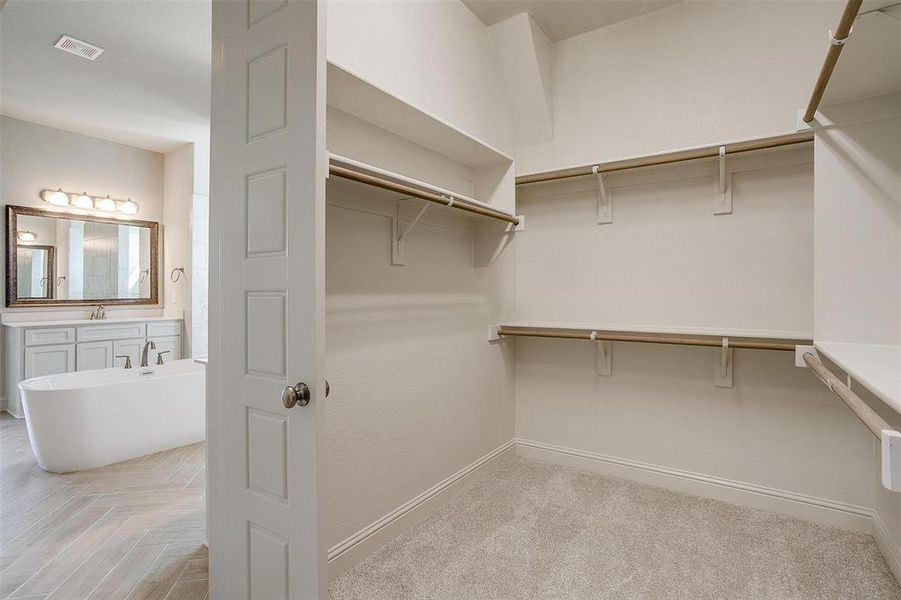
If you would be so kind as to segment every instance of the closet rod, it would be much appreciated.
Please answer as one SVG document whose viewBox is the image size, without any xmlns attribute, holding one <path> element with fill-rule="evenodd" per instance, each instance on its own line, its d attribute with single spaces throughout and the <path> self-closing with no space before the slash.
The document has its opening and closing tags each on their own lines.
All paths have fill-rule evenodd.
<svg viewBox="0 0 901 600">
<path fill-rule="evenodd" d="M 594 174 L 593 167 L 597 165 L 599 173 L 607 173 L 640 167 L 655 166 L 700 159 L 718 157 L 720 146 L 724 147 L 727 155 L 806 143 L 813 140 L 813 132 L 802 132 L 709 146 L 699 147 L 602 163 L 598 163 L 565 169 L 523 175 L 516 178 L 516 185 L 532 184 L 585 176 Z"/>
<path fill-rule="evenodd" d="M 447 197 L 412 187 L 336 165 L 330 163 L 329 170 L 330 174 L 390 191 L 400 193 L 459 210 L 508 222 L 518 226 L 520 221 L 519 217 L 498 210 L 472 204 L 453 197 Z"/>
<path fill-rule="evenodd" d="M 801 356 L 805 362 L 815 373 L 818 378 L 834 393 L 843 400 L 848 407 L 871 431 L 879 440 L 882 436 L 882 431 L 893 431 L 893 427 L 874 411 L 858 396 L 823 364 L 818 357 L 808 351 Z"/>
<path fill-rule="evenodd" d="M 831 43 L 803 117 L 805 123 L 811 122 L 814 117 L 846 41 L 850 34 L 855 19 L 862 4 L 862 0 L 848 0 L 837 28 L 834 33 L 830 31 Z"/>
<path fill-rule="evenodd" d="M 330 165 L 344 166 L 353 170 L 366 173 L 405 185 L 422 189 L 443 196 L 451 196 L 456 200 L 469 204 L 488 208 L 492 208 L 490 204 L 476 200 L 468 196 L 419 180 L 359 161 L 329 152 Z"/>
<path fill-rule="evenodd" d="M 730 336 L 717 336 L 715 338 L 664 336 L 650 334 L 646 335 L 631 335 L 605 332 L 600 330 L 582 331 L 547 329 L 529 329 L 506 327 L 501 327 L 496 332 L 500 336 L 554 338 L 567 339 L 592 340 L 592 332 L 595 332 L 594 341 L 603 341 L 631 342 L 646 343 L 697 346 L 721 348 L 723 337 L 729 337 L 729 348 L 762 350 L 795 351 L 795 344 L 786 342 L 771 342 L 736 339 Z"/>
</svg>

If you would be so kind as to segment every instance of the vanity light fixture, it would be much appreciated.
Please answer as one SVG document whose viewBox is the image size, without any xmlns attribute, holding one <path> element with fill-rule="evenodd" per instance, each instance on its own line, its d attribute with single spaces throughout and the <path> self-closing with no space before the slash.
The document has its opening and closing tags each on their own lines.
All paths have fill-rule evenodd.
<svg viewBox="0 0 901 600">
<path fill-rule="evenodd" d="M 138 214 L 139 205 L 130 198 L 123 200 L 113 199 L 109 194 L 105 197 L 91 197 L 85 191 L 80 194 L 65 192 L 60 188 L 56 190 L 43 190 L 40 195 L 45 202 L 57 206 L 72 206 L 79 209 L 97 210 L 109 213 L 118 212 L 128 215 Z"/>
<path fill-rule="evenodd" d="M 74 207 L 85 209 L 90 209 L 94 207 L 94 200 L 85 193 L 83 193 L 76 197 L 72 203 Z"/>
<path fill-rule="evenodd" d="M 118 207 L 119 211 L 126 214 L 136 214 L 138 211 L 138 205 L 129 198 L 128 199 L 120 203 Z"/>
<path fill-rule="evenodd" d="M 36 241 L 37 237 L 36 233 L 29 231 L 26 230 L 17 232 L 17 238 L 19 242 L 32 242 Z"/>
<path fill-rule="evenodd" d="M 94 207 L 100 210 L 108 212 L 112 212 L 116 211 L 116 202 L 108 195 L 104 198 L 99 198 L 95 201 Z"/>
<path fill-rule="evenodd" d="M 41 195 L 42 199 L 50 204 L 58 206 L 68 206 L 70 201 L 68 194 L 64 193 L 60 187 L 57 191 L 48 190 L 44 190 Z"/>
</svg>

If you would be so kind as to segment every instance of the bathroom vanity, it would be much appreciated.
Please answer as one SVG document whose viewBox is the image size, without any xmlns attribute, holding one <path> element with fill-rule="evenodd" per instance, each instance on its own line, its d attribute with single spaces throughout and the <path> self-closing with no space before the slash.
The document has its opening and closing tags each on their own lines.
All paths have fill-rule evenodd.
<svg viewBox="0 0 901 600">
<path fill-rule="evenodd" d="M 138 318 L 114 318 L 102 320 L 34 321 L 4 323 L 6 359 L 6 395 L 8 412 L 18 417 L 22 416 L 17 384 L 22 380 L 53 374 L 124 366 L 126 360 L 117 356 L 129 356 L 134 367 L 140 367 L 144 345 L 152 340 L 157 348 L 148 350 L 148 365 L 155 365 L 161 351 L 166 362 L 181 359 L 183 352 L 183 319 L 167 317 L 142 317 Z"/>
</svg>

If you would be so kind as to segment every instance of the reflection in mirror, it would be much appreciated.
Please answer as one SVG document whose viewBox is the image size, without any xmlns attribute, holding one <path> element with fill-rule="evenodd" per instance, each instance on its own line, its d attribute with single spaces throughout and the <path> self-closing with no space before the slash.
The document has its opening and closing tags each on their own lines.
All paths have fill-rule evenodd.
<svg viewBox="0 0 901 600">
<path fill-rule="evenodd" d="M 7 245 L 8 268 L 15 264 L 15 286 L 8 280 L 7 305 L 54 304 L 88 304 L 102 301 L 109 304 L 147 304 L 156 302 L 156 256 L 158 224 L 144 221 L 128 221 L 76 215 L 9 206 L 10 240 Z M 15 222 L 15 235 L 11 234 Z"/>
<path fill-rule="evenodd" d="M 17 297 L 21 299 L 32 298 L 50 299 L 54 297 L 54 246 L 26 244 L 19 244 L 17 252 Z"/>
</svg>

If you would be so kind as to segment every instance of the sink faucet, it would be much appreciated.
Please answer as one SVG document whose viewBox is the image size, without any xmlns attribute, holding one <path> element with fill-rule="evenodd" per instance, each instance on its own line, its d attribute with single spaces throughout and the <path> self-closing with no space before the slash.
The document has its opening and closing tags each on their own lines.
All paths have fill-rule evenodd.
<svg viewBox="0 0 901 600">
<path fill-rule="evenodd" d="M 140 367 L 148 367 L 148 349 L 156 349 L 156 346 L 154 340 L 148 340 L 145 344 L 143 348 L 141 362 Z"/>
<path fill-rule="evenodd" d="M 101 304 L 91 313 L 91 320 L 97 320 L 106 319 L 105 306 Z"/>
</svg>

